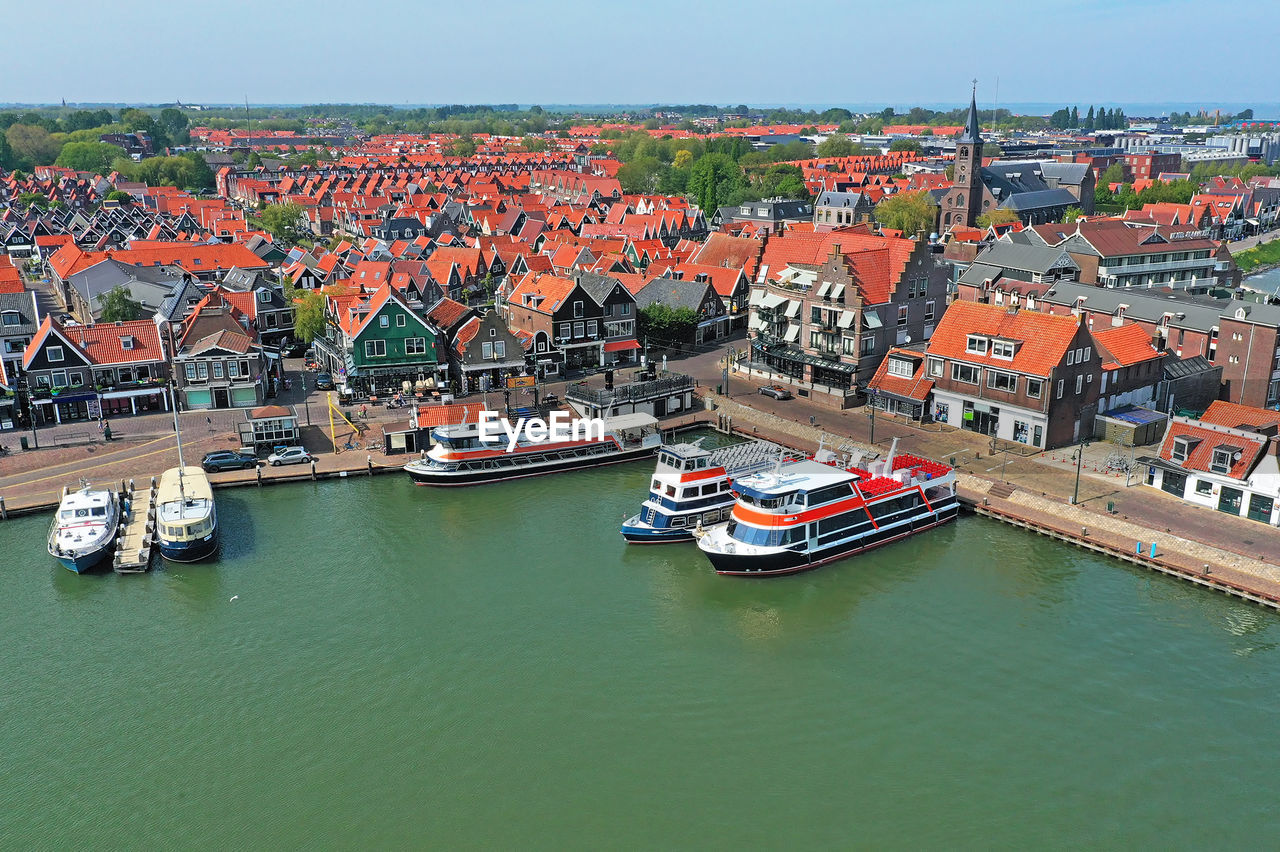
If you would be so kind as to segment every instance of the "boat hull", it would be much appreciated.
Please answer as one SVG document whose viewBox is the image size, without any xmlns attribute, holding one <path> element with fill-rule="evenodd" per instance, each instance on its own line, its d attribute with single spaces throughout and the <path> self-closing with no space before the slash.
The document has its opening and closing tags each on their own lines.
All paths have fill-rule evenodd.
<svg viewBox="0 0 1280 852">
<path fill-rule="evenodd" d="M 658 544 L 692 542 L 694 538 L 692 531 L 688 529 L 657 529 L 644 525 L 634 525 L 626 524 L 621 527 L 620 533 L 628 543 L 637 544 Z"/>
<path fill-rule="evenodd" d="M 157 547 L 162 557 L 168 561 L 180 563 L 197 562 L 212 557 L 217 551 L 220 543 L 218 530 L 215 526 L 213 531 L 201 539 L 180 541 L 176 540 L 157 539 Z"/>
<path fill-rule="evenodd" d="M 78 574 L 88 573 L 99 567 L 113 555 L 115 542 L 114 537 L 111 542 L 101 548 L 77 554 L 73 556 L 66 554 L 62 554 L 55 556 L 58 562 L 71 571 Z"/>
<path fill-rule="evenodd" d="M 406 466 L 405 470 L 415 484 L 427 486 L 461 486 L 485 484 L 561 472 L 633 461 L 652 456 L 656 453 L 657 446 L 635 448 L 614 453 L 555 460 L 543 463 L 532 463 L 527 466 L 516 465 L 492 469 L 460 471 L 434 470 L 423 467 Z"/>
<path fill-rule="evenodd" d="M 851 542 L 847 542 L 811 552 L 782 550 L 761 554 L 731 553 L 703 550 L 717 573 L 725 576 L 766 577 L 798 573 L 853 556 L 874 548 L 895 542 L 936 527 L 953 520 L 958 516 L 959 506 L 955 501 L 938 508 L 936 512 L 917 518 L 909 524 L 884 531 L 876 531 Z"/>
</svg>

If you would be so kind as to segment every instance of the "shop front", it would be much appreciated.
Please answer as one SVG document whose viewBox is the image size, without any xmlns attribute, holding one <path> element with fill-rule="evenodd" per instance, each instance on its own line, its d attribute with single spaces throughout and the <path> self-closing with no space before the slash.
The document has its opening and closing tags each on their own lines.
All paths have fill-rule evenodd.
<svg viewBox="0 0 1280 852">
<path fill-rule="evenodd" d="M 162 385 L 143 388 L 107 391 L 100 394 L 100 410 L 103 417 L 111 417 L 132 415 L 165 411 L 169 410 L 167 393 Z"/>
</svg>

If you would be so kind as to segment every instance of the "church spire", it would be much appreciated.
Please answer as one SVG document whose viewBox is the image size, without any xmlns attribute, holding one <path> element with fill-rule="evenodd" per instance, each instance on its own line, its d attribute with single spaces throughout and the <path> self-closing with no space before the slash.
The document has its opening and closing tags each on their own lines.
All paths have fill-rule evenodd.
<svg viewBox="0 0 1280 852">
<path fill-rule="evenodd" d="M 971 97 L 971 102 L 966 122 L 965 128 L 959 139 L 960 142 L 977 143 L 981 141 L 981 132 L 976 104 L 976 87 L 977 79 L 973 81 L 973 89 Z"/>
</svg>

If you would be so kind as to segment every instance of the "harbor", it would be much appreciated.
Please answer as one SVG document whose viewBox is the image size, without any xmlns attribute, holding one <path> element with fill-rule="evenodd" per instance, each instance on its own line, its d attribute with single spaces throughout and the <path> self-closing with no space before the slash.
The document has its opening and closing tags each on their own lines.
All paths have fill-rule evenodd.
<svg viewBox="0 0 1280 852">
<path fill-rule="evenodd" d="M 634 548 L 617 535 L 653 473 L 652 460 L 492 486 L 437 492 L 395 475 L 218 490 L 222 550 L 217 563 L 174 565 L 129 578 L 106 572 L 78 577 L 42 557 L 9 564 L 0 618 L 16 640 L 0 663 L 12 766 L 0 781 L 8 841 L 28 846 L 49 831 L 48 801 L 91 788 L 111 792 L 56 816 L 61 839 L 128 847 L 216 835 L 224 845 L 383 844 L 525 846 L 529 839 L 587 831 L 623 846 L 839 846 L 1035 845 L 1070 831 L 1089 811 L 1089 835 L 1100 844 L 1147 845 L 1178 821 L 1187 845 L 1247 844 L 1272 826 L 1273 748 L 1238 748 L 1241 735 L 1266 744 L 1278 730 L 1266 698 L 1280 688 L 1279 625 L 1271 612 L 978 516 L 779 582 L 745 582 L 715 576 L 693 544 Z M 6 552 L 40 553 L 47 519 L 33 514 L 0 525 Z M 1233 769 L 1209 786 L 1199 780 L 1226 753 Z M 108 634 L 128 637 L 135 654 L 111 654 Z M 1200 755 L 1169 763 L 1194 734 Z"/>
</svg>

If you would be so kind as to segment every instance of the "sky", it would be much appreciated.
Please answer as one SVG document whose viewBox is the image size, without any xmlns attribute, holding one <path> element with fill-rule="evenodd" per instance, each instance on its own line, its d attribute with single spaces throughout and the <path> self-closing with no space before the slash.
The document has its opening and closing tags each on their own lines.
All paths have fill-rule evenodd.
<svg viewBox="0 0 1280 852">
<path fill-rule="evenodd" d="M 1264 11 L 1268 4 L 1204 3 L 1187 0 L 1082 0 L 1045 9 L 1005 0 L 914 0 L 907 2 L 748 0 L 572 0 L 448 2 L 401 0 L 177 0 L 56 0 L 52 3 L 15 2 L 7 9 L 5 49 L 0 54 L 0 102 L 235 103 L 379 103 L 395 105 L 453 103 L 596 104 L 651 103 L 961 105 L 968 101 L 971 78 L 977 78 L 980 105 L 1001 104 L 1114 104 L 1163 102 L 1211 106 L 1280 101 L 1271 73 L 1249 73 L 1280 39 L 1280 15 Z M 1227 44 L 1238 33 L 1239 48 Z"/>
</svg>

